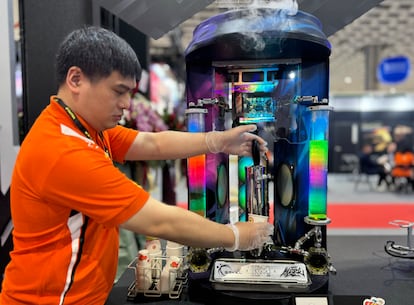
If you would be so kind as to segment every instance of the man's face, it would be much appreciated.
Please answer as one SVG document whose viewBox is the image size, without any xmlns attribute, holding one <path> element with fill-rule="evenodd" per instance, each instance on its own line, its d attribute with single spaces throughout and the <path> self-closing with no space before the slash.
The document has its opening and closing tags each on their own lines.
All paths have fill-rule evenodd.
<svg viewBox="0 0 414 305">
<path fill-rule="evenodd" d="M 100 131 L 115 127 L 121 119 L 124 109 L 128 109 L 130 105 L 131 91 L 136 85 L 135 79 L 123 77 L 119 72 L 115 71 L 108 77 L 95 81 L 90 81 L 84 82 L 80 94 L 79 106 L 78 112 L 95 130 Z"/>
</svg>

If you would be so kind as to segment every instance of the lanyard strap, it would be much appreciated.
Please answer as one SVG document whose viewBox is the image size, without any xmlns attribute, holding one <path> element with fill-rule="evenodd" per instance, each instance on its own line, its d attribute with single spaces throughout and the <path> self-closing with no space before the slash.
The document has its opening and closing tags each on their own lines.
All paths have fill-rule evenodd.
<svg viewBox="0 0 414 305">
<path fill-rule="evenodd" d="M 80 121 L 76 115 L 69 106 L 68 106 L 64 103 L 62 99 L 55 97 L 55 99 L 58 103 L 66 112 L 73 121 L 78 128 L 88 139 L 93 140 L 93 139 L 89 132 L 85 127 Z M 103 148 L 108 157 L 111 157 L 109 150 L 106 146 L 102 132 L 98 132 L 98 134 L 103 146 Z"/>
</svg>

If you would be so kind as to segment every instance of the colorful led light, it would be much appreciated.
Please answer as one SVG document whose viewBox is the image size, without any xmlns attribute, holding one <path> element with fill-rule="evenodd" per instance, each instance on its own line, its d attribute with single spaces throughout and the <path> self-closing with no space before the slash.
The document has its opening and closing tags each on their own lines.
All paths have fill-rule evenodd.
<svg viewBox="0 0 414 305">
<path fill-rule="evenodd" d="M 190 210 L 202 216 L 206 217 L 206 178 L 205 155 L 200 155 L 188 159 L 188 177 L 189 199 L 189 210 Z"/>
<path fill-rule="evenodd" d="M 239 119 L 240 123 L 247 124 L 254 123 L 267 122 L 271 122 L 275 121 L 275 120 L 274 116 L 259 116 L 257 117 L 244 117 Z"/>
<path fill-rule="evenodd" d="M 322 220 L 327 218 L 327 174 L 328 152 L 328 140 L 311 140 L 309 144 L 309 208 L 308 215 L 311 219 Z"/>
<path fill-rule="evenodd" d="M 189 195 L 188 202 L 189 200 L 188 209 L 204 217 L 206 216 L 206 157 L 204 154 L 197 156 L 191 157 L 187 159 L 188 188 L 188 193 Z M 187 126 L 189 132 L 203 132 L 205 129 L 205 109 L 192 108 L 187 110 Z"/>
<path fill-rule="evenodd" d="M 239 84 L 235 85 L 235 92 L 247 93 L 258 92 L 264 92 L 268 93 L 272 92 L 277 85 L 276 83 L 276 85 L 273 83 L 264 84 L 260 84 L 242 83 L 244 84 Z"/>
</svg>

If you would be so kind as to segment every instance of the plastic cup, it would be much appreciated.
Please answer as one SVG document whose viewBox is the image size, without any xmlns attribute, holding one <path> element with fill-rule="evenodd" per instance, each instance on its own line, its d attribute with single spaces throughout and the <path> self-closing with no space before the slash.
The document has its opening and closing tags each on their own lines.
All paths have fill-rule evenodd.
<svg viewBox="0 0 414 305">
<path fill-rule="evenodd" d="M 251 222 L 257 223 L 268 222 L 268 218 L 269 218 L 268 216 L 253 214 L 249 214 L 248 217 L 248 221 Z"/>
<path fill-rule="evenodd" d="M 184 246 L 175 242 L 167 241 L 166 248 L 166 256 L 169 257 L 173 256 L 182 257 L 184 254 Z"/>
</svg>

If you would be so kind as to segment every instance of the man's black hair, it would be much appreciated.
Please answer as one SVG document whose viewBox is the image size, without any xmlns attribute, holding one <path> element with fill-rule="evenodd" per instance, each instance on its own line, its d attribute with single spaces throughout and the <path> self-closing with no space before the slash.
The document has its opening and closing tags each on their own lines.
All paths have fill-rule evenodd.
<svg viewBox="0 0 414 305">
<path fill-rule="evenodd" d="M 56 57 L 56 73 L 58 85 L 64 84 L 69 67 L 75 66 L 79 67 L 82 71 L 87 76 L 93 81 L 109 76 L 114 71 L 118 71 L 122 76 L 135 78 L 138 82 L 141 74 L 141 67 L 138 59 L 132 47 L 123 39 L 113 32 L 106 29 L 94 26 L 88 26 L 75 30 L 66 36 L 66 37 L 60 45 Z"/>
</svg>

